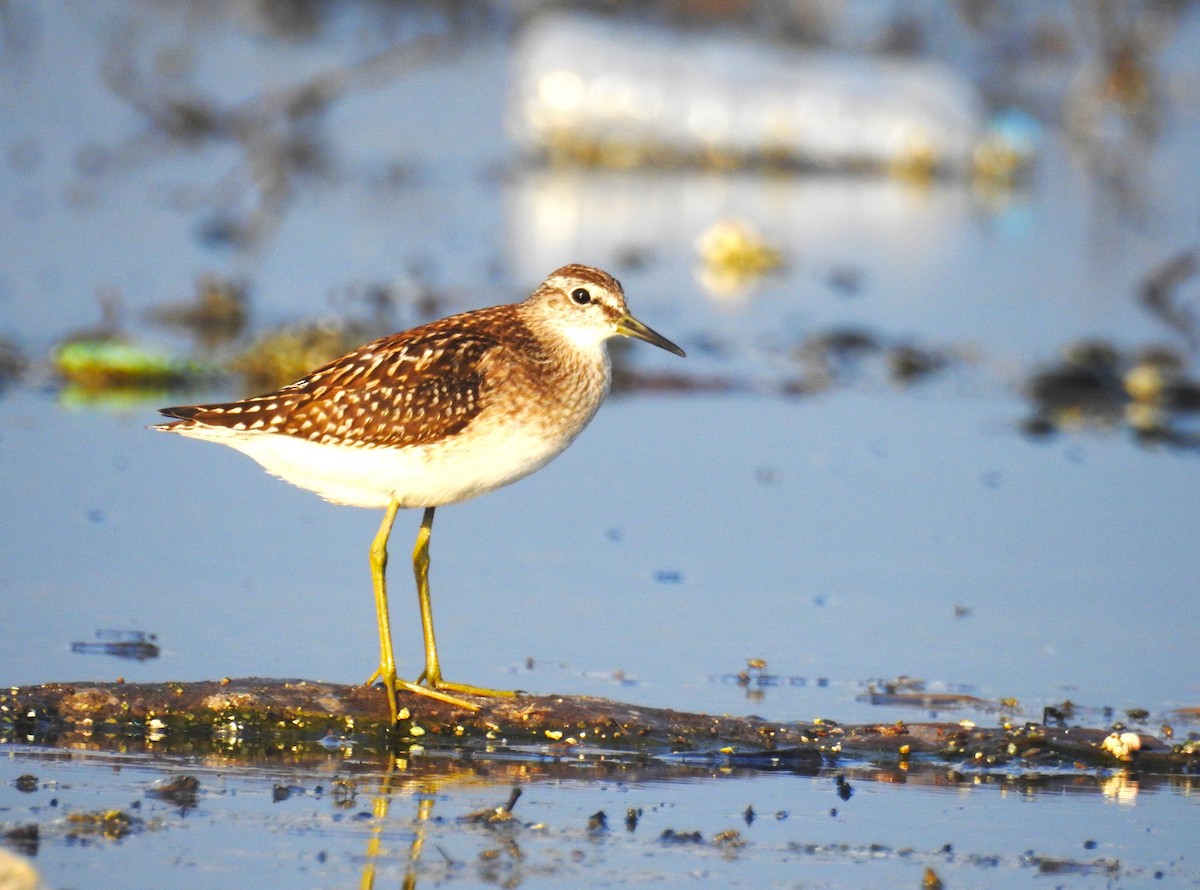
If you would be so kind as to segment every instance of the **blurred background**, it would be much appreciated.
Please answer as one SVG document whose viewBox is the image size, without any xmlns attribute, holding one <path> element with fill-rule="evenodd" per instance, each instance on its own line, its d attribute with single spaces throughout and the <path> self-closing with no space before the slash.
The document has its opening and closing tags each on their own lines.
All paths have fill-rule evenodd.
<svg viewBox="0 0 1200 890">
<path fill-rule="evenodd" d="M 611 401 L 568 453 L 534 478 L 439 514 L 431 582 L 448 679 L 783 719 L 894 720 L 925 716 L 1042 718 L 1044 707 L 1151 724 L 1186 721 L 1197 703 L 1197 573 L 1200 251 L 1200 10 L 1194 2 L 757 0 L 562 3 L 268 0 L 79 3 L 0 0 L 0 593 L 3 682 L 198 679 L 253 675 L 361 682 L 377 662 L 366 550 L 380 517 L 330 505 L 270 478 L 240 454 L 146 432 L 160 406 L 236 397 L 273 388 L 373 337 L 465 309 L 520 299 L 563 262 L 599 264 L 622 279 L 635 315 L 687 349 L 686 361 L 636 344 L 613 344 L 618 383 Z M 405 673 L 419 672 L 421 648 L 406 559 L 392 559 L 392 610 Z M 392 553 L 406 555 L 418 517 L 398 521 Z"/>
</svg>

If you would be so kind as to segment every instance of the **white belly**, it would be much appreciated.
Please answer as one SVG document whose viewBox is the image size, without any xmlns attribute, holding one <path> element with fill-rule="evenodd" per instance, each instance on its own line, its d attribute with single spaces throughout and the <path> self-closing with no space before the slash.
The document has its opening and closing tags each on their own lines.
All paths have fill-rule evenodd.
<svg viewBox="0 0 1200 890">
<path fill-rule="evenodd" d="M 467 499 L 520 479 L 545 465 L 575 438 L 551 435 L 541 426 L 511 423 L 474 424 L 458 436 L 432 444 L 395 448 L 319 444 L 293 436 L 201 426 L 175 430 L 183 435 L 220 443 L 245 453 L 277 477 L 313 492 L 334 503 L 364 507 L 386 507 L 394 497 L 403 508 L 437 506 Z"/>
</svg>

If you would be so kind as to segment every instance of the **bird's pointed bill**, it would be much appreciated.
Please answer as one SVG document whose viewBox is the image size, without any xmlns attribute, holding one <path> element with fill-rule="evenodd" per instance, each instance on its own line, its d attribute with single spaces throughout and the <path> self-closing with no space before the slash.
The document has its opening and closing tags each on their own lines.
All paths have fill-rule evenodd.
<svg viewBox="0 0 1200 890">
<path fill-rule="evenodd" d="M 686 356 L 685 352 L 677 345 L 630 315 L 627 314 L 617 322 L 617 330 L 619 334 L 645 341 L 682 357 Z"/>
</svg>

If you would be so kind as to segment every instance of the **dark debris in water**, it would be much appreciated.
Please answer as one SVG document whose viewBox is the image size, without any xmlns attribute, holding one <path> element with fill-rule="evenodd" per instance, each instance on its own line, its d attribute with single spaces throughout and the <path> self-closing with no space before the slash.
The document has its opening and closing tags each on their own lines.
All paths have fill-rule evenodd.
<svg viewBox="0 0 1200 890">
<path fill-rule="evenodd" d="M 1022 864 L 1036 869 L 1041 874 L 1109 875 L 1114 876 L 1120 872 L 1120 863 L 1119 859 L 1101 858 L 1085 861 L 1037 855 L 1029 851 L 1022 858 Z"/>
<path fill-rule="evenodd" d="M 935 377 L 944 372 L 962 369 L 972 361 L 964 351 L 921 345 L 876 334 L 869 330 L 850 327 L 819 331 L 806 336 L 792 351 L 791 357 L 801 370 L 799 376 L 783 384 L 783 394 L 799 395 L 810 394 L 853 385 L 862 379 L 884 376 L 897 387 L 908 388 Z M 881 374 L 874 366 L 873 362 L 881 362 L 885 371 Z"/>
<path fill-rule="evenodd" d="M 601 810 L 588 817 L 587 823 L 586 827 L 589 835 L 597 835 L 606 833 L 610 830 L 608 824 L 607 816 L 605 812 Z M 636 815 L 634 818 L 634 824 L 636 827 Z"/>
<path fill-rule="evenodd" d="M 1200 432 L 1195 428 L 1194 415 L 1200 411 L 1200 380 L 1188 373 L 1188 358 L 1182 351 L 1156 345 L 1126 353 L 1104 341 L 1081 341 L 1067 346 L 1060 361 L 1029 376 L 1024 388 L 1033 410 L 1022 426 L 1028 435 L 1039 439 L 1060 431 L 1128 429 L 1139 444 L 1168 446 L 1186 450 L 1200 449 Z"/>
<path fill-rule="evenodd" d="M 192 808 L 196 805 L 200 782 L 194 776 L 183 774 L 155 783 L 145 790 L 145 796 L 169 802 L 185 810 Z"/>
<path fill-rule="evenodd" d="M 13 783 L 15 788 L 22 793 L 32 793 L 38 790 L 39 785 L 37 777 L 31 774 L 22 774 L 15 779 Z"/>
<path fill-rule="evenodd" d="M 76 641 L 71 644 L 71 651 L 80 654 L 99 654 L 137 661 L 143 661 L 159 657 L 160 649 L 156 641 L 156 635 L 135 631 L 97 630 L 95 634 L 97 640 L 93 642 Z"/>
<path fill-rule="evenodd" d="M 849 782 L 846 780 L 844 775 L 838 774 L 834 779 L 837 796 L 843 801 L 848 801 L 853 794 L 853 789 Z"/>
<path fill-rule="evenodd" d="M 859 701 L 863 701 L 873 705 L 904 706 L 933 711 L 967 708 L 988 711 L 997 710 L 997 703 L 966 694 L 956 693 L 914 692 L 890 692 L 872 689 L 865 694 L 857 697 Z"/>
<path fill-rule="evenodd" d="M 925 681 L 919 678 L 902 675 L 893 679 L 873 681 L 867 684 L 867 692 L 856 697 L 858 701 L 880 706 L 898 706 L 918 708 L 932 712 L 947 710 L 968 709 L 983 712 L 1001 711 L 1011 703 L 1004 701 L 992 701 L 969 694 L 961 690 L 933 691 L 929 690 Z"/>
<path fill-rule="evenodd" d="M 921 850 L 908 847 L 895 847 L 881 843 L 858 844 L 840 843 L 809 843 L 793 841 L 787 845 L 791 852 L 827 859 L 842 859 L 850 861 L 864 861 L 896 858 L 914 862 L 927 861 L 966 864 L 988 870 L 1009 867 L 1032 869 L 1043 875 L 1093 875 L 1114 878 L 1121 874 L 1121 862 L 1117 859 L 1103 857 L 1092 860 L 1078 860 L 1048 856 L 1029 850 L 1013 858 L 994 854 L 956 854 L 952 846 L 947 844 L 938 850 Z M 943 881 L 931 865 L 925 865 L 920 887 L 932 890 L 944 887 Z"/>
<path fill-rule="evenodd" d="M 663 831 L 659 839 L 662 843 L 675 845 L 694 844 L 702 844 L 704 839 L 702 835 L 697 829 L 689 832 L 683 831 L 679 831 L 669 828 Z"/>
<path fill-rule="evenodd" d="M 0 393 L 4 390 L 7 386 L 20 380 L 28 365 L 28 360 L 16 344 L 0 336 Z"/>
<path fill-rule="evenodd" d="M 40 843 L 40 829 L 38 823 L 29 823 L 5 830 L 2 837 L 4 845 L 18 853 L 32 857 L 37 855 Z"/>
<path fill-rule="evenodd" d="M 460 822 L 481 824 L 491 826 L 507 823 L 513 820 L 513 810 L 517 802 L 523 793 L 521 787 L 513 788 L 506 802 L 496 807 L 482 810 L 467 814 L 459 818 Z"/>
<path fill-rule="evenodd" d="M 70 813 L 66 816 L 67 830 L 67 839 L 84 843 L 100 838 L 111 840 L 119 840 L 145 828 L 145 821 L 122 810 L 114 809 L 99 811 L 85 811 Z"/>
<path fill-rule="evenodd" d="M 191 300 L 175 303 L 169 303 L 153 308 L 148 315 L 149 320 L 162 326 L 180 328 L 190 331 L 202 347 L 210 350 L 239 336 L 246 326 L 249 314 L 246 287 L 244 283 L 209 272 L 197 278 L 196 292 Z"/>
</svg>

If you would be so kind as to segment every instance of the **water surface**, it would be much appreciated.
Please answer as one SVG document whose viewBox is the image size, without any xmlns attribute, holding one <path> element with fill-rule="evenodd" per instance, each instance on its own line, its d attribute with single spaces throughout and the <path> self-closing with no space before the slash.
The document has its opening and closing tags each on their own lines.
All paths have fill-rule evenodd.
<svg viewBox="0 0 1200 890">
<path fill-rule="evenodd" d="M 358 682 L 374 668 L 376 640 L 366 555 L 379 515 L 329 505 L 268 477 L 240 454 L 148 432 L 158 406 L 239 394 L 236 382 L 213 382 L 196 391 L 95 399 L 61 388 L 47 363 L 54 344 L 116 307 L 116 324 L 141 344 L 220 363 L 270 326 L 317 317 L 364 318 L 372 288 L 392 295 L 391 326 L 520 297 L 556 266 L 574 260 L 604 265 L 621 276 L 636 315 L 689 350 L 686 362 L 634 343 L 619 360 L 649 385 L 616 394 L 568 453 L 521 484 L 439 512 L 433 538 L 433 596 L 444 666 L 450 679 L 699 711 L 852 722 L 926 719 L 928 710 L 868 704 L 865 694 L 901 677 L 985 700 L 939 719 L 1040 719 L 1044 706 L 1074 701 L 1081 722 L 1192 730 L 1176 710 L 1198 704 L 1195 531 L 1200 494 L 1193 414 L 1178 415 L 1180 442 L 1154 445 L 1135 435 L 1121 407 L 1100 419 L 1068 412 L 1053 435 L 1029 436 L 1028 380 L 1082 340 L 1108 343 L 1126 365 L 1150 346 L 1172 351 L 1194 378 L 1195 333 L 1145 308 L 1146 278 L 1198 241 L 1200 116 L 1180 89 L 1150 134 L 1114 125 L 1107 167 L 1046 119 L 1037 163 L 1024 186 L 993 191 L 965 182 L 745 173 L 546 170 L 516 156 L 503 130 L 510 43 L 487 23 L 456 34 L 434 13 L 412 16 L 346 4 L 309 38 L 292 40 L 217 13 L 131 4 L 7 4 L 10 52 L 0 63 L 0 332 L 33 360 L 31 371 L 0 394 L 2 682 L 189 680 L 253 675 Z M 640 775 L 431 768 L 427 785 L 402 766 L 389 792 L 364 791 L 346 812 L 312 789 L 351 769 L 378 788 L 385 763 L 228 764 L 47 751 L 11 741 L 2 769 L 2 825 L 36 821 L 47 835 L 36 860 L 52 885 L 99 885 L 114 872 L 167 875 L 173 885 L 348 886 L 371 865 L 381 886 L 403 880 L 414 837 L 426 831 L 420 880 L 541 884 L 709 880 L 726 884 L 916 885 L 930 866 L 955 886 L 1008 886 L 1039 874 L 1025 852 L 1068 859 L 1119 858 L 1121 886 L 1198 880 L 1187 841 L 1195 792 L 1185 783 L 1143 787 L 1121 771 L 1030 791 L 1001 781 L 905 783 L 855 778 L 856 796 L 840 803 L 828 775 Z M 446 44 L 338 98 L 314 126 L 325 162 L 299 172 L 252 244 L 217 237 L 264 201 L 247 145 L 231 135 L 170 136 L 146 112 L 165 96 L 198 96 L 225 110 L 252 107 L 267 94 L 430 33 Z M 252 327 L 239 343 L 211 353 L 145 319 L 147 309 L 189 297 L 201 272 L 247 283 Z M 783 268 L 731 294 L 708 290 L 694 242 L 715 222 L 744 219 L 784 256 Z M 68 842 L 61 812 L 129 807 L 148 783 L 178 771 L 199 775 L 204 794 L 189 813 L 145 801 L 140 816 L 156 826 L 119 841 Z M 403 673 L 420 670 L 420 642 L 406 559 L 418 516 L 402 515 L 393 537 L 393 617 Z M 1200 17 L 1188 6 L 1153 59 L 1166 83 L 1187 84 L 1200 57 Z M 71 652 L 110 630 L 152 635 L 160 657 L 137 662 Z M 503 801 L 515 782 L 526 788 L 511 837 L 454 820 Z M 915 346 L 946 358 L 945 369 L 905 384 L 888 371 L 899 346 Z M 746 847 L 662 845 L 666 830 L 741 831 Z M 812 350 L 850 331 L 870 345 L 860 353 Z M 1173 296 L 1194 320 L 1199 290 L 1191 278 Z M 589 836 L 587 816 L 606 811 L 613 832 Z M 1110 877 L 1087 869 L 1062 880 L 1093 887 Z M 12 780 L 36 773 L 40 791 L 20 796 Z M 648 814 L 632 835 L 622 825 L 629 806 Z M 274 804 L 275 783 L 304 791 Z M 420 800 L 435 801 L 423 829 Z"/>
</svg>

